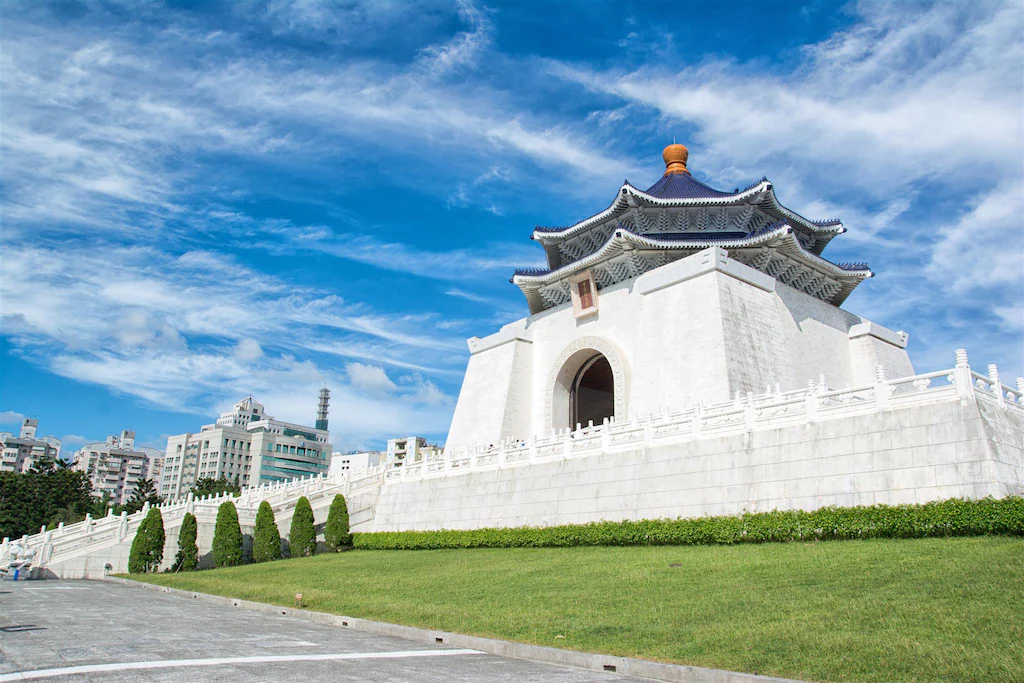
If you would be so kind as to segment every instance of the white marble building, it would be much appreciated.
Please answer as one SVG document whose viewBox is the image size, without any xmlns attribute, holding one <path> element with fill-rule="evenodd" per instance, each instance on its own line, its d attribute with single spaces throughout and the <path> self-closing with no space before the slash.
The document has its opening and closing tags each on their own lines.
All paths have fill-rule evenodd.
<svg viewBox="0 0 1024 683">
<path fill-rule="evenodd" d="M 872 274 L 866 264 L 834 264 L 820 255 L 830 240 L 846 230 L 838 220 L 811 221 L 780 205 L 766 178 L 742 191 L 721 193 L 693 178 L 686 167 L 688 153 L 683 145 L 670 145 L 664 152 L 667 168 L 663 177 L 645 192 L 625 183 L 608 209 L 566 228 L 537 228 L 532 237 L 544 247 L 550 268 L 542 271 L 518 271 L 513 279 L 529 301 L 532 314 L 487 337 L 469 339 L 471 356 L 446 446 L 448 451 L 547 434 L 572 427 L 721 400 L 771 387 L 785 392 L 822 379 L 833 388 L 872 382 L 879 364 L 889 377 L 909 377 L 914 371 L 906 351 L 907 333 L 891 331 L 839 307 L 852 290 Z"/>
</svg>

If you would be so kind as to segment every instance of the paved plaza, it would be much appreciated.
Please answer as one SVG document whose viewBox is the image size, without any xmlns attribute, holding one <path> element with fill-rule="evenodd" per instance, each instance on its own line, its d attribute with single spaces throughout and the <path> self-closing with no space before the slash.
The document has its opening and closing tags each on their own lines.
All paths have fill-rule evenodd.
<svg viewBox="0 0 1024 683">
<path fill-rule="evenodd" d="M 137 586 L 87 581 L 0 582 L 0 680 L 191 681 L 440 681 L 447 683 L 495 681 L 574 683 L 605 681 L 610 683 L 641 680 L 620 675 L 586 671 L 344 629 L 285 616 L 277 616 L 156 592 Z"/>
</svg>

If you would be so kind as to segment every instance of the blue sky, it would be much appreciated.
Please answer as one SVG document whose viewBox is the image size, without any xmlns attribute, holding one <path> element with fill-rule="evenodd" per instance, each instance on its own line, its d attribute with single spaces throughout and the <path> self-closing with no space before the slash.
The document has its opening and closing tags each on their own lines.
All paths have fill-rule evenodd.
<svg viewBox="0 0 1024 683">
<path fill-rule="evenodd" d="M 810 218 L 840 216 L 849 230 L 825 251 L 832 260 L 867 260 L 876 272 L 843 307 L 911 335 L 911 357 L 919 371 L 950 367 L 955 347 L 967 347 L 975 367 L 997 362 L 1005 381 L 1024 373 L 1024 16 L 1020 1 L 967 3 L 614 2 L 485 4 L 434 2 L 4 2 L 0 69 L 3 127 L 0 429 L 12 429 L 23 414 L 39 418 L 42 433 L 63 437 L 70 448 L 132 426 L 143 443 L 161 446 L 167 435 L 196 429 L 251 391 L 276 417 L 310 423 L 322 382 L 333 388 L 332 436 L 339 449 L 379 445 L 390 436 L 414 433 L 444 440 L 467 359 L 465 338 L 485 335 L 528 312 L 520 292 L 507 281 L 514 267 L 540 265 L 542 251 L 527 238 L 535 225 L 571 224 L 606 207 L 624 178 L 644 188 L 662 174 L 661 149 L 674 138 L 688 145 L 694 175 L 726 191 L 768 176 L 784 204 Z"/>
</svg>

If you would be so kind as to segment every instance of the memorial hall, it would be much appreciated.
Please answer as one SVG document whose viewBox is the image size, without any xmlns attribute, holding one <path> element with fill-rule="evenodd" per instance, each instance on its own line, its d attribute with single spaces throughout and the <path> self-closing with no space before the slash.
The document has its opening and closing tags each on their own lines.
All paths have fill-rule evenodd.
<svg viewBox="0 0 1024 683">
<path fill-rule="evenodd" d="M 527 437 L 698 404 L 725 401 L 738 394 L 794 391 L 813 379 L 837 388 L 872 382 L 879 365 L 889 378 L 914 375 L 906 349 L 908 334 L 889 330 L 840 307 L 855 287 L 874 274 L 865 263 L 834 263 L 822 255 L 831 241 L 846 231 L 839 219 L 811 220 L 780 204 L 768 179 L 731 192 L 716 190 L 691 175 L 687 147 L 676 143 L 664 149 L 665 174 L 645 191 L 624 183 L 607 209 L 567 227 L 537 227 L 531 237 L 544 248 L 548 269 L 517 271 L 512 280 L 524 294 L 532 314 L 487 337 L 468 340 L 471 356 L 447 444 L 448 450 Z"/>
</svg>

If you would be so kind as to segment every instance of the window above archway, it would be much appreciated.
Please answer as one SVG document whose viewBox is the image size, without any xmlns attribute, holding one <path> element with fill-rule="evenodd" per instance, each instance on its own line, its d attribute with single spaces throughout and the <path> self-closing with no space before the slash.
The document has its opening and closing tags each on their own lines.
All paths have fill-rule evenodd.
<svg viewBox="0 0 1024 683">
<path fill-rule="evenodd" d="M 575 318 L 582 318 L 594 315 L 598 312 L 598 294 L 596 282 L 591 271 L 587 270 L 570 279 L 570 290 Z"/>
</svg>

